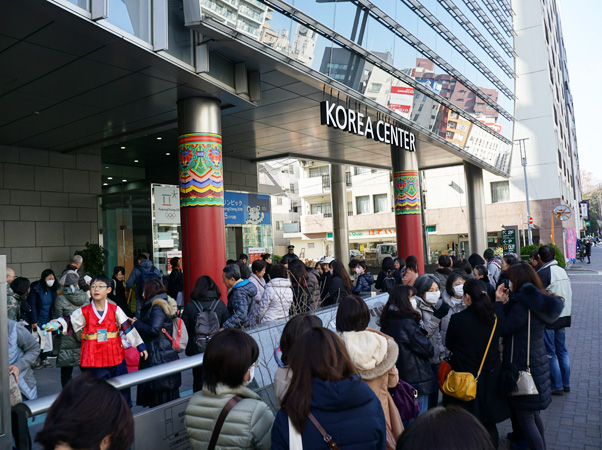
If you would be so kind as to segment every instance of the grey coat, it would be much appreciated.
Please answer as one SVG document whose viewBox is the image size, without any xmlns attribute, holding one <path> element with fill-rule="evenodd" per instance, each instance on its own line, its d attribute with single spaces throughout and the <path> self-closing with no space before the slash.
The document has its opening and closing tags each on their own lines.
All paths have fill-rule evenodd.
<svg viewBox="0 0 602 450">
<path fill-rule="evenodd" d="M 71 293 L 70 286 L 65 288 L 62 294 L 57 297 L 52 313 L 52 318 L 56 319 L 60 317 L 71 315 L 76 310 L 90 303 L 88 296 L 86 293 L 77 287 L 75 291 Z M 57 358 L 57 367 L 74 367 L 80 365 L 81 339 L 81 332 L 70 334 L 60 334 L 59 352 Z"/>
<path fill-rule="evenodd" d="M 192 449 L 197 450 L 203 450 L 207 449 L 216 422 L 222 410 L 226 404 L 233 396 L 237 395 L 243 398 L 227 415 L 217 442 L 216 450 L 237 449 L 271 449 L 271 429 L 274 417 L 269 407 L 251 390 L 242 386 L 231 388 L 222 384 L 218 384 L 215 394 L 204 387 L 202 391 L 195 393 L 191 398 L 187 408 L 185 417 L 186 427 Z"/>
<path fill-rule="evenodd" d="M 434 310 L 433 306 L 428 305 L 424 300 L 416 295 L 415 297 L 418 302 L 420 312 L 422 316 L 422 326 L 427 332 L 427 337 L 435 349 L 435 355 L 429 360 L 430 364 L 439 364 L 447 351 L 441 336 L 439 328 L 440 320 L 435 318 L 433 314 Z M 431 324 L 434 320 L 436 323 Z"/>
<path fill-rule="evenodd" d="M 40 347 L 36 340 L 29 331 L 23 325 L 12 320 L 8 320 L 7 332 L 9 339 L 9 365 L 14 365 L 20 370 L 18 382 L 21 392 L 27 396 L 30 400 L 37 398 L 37 386 L 35 377 L 31 367 L 39 356 L 40 352 Z M 11 341 L 16 326 L 16 342 Z M 11 358 L 16 358 L 15 362 Z"/>
<path fill-rule="evenodd" d="M 454 303 L 449 295 L 446 291 L 443 291 L 441 298 L 437 304 L 436 309 L 440 306 L 441 302 L 447 303 L 450 307 L 450 308 L 446 316 L 441 319 L 438 319 L 433 316 L 428 324 L 424 324 L 424 328 L 427 333 L 427 336 L 431 336 L 438 330 L 439 330 L 441 342 L 440 356 L 440 360 L 449 356 L 449 350 L 444 346 L 446 335 L 450 320 L 452 315 L 465 309 L 466 305 L 461 301 L 458 303 Z"/>
</svg>

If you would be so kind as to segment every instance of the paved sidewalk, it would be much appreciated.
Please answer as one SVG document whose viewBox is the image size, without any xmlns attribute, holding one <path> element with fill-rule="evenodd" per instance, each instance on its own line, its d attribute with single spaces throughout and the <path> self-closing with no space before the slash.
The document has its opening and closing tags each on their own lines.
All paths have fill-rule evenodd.
<svg viewBox="0 0 602 450">
<path fill-rule="evenodd" d="M 572 326 L 567 329 L 567 343 L 571 365 L 571 392 L 560 397 L 552 396 L 552 403 L 548 409 L 541 413 L 546 432 L 546 441 L 548 450 L 600 450 L 602 446 L 602 347 L 600 337 L 602 318 L 600 300 L 602 296 L 602 247 L 592 247 L 591 264 L 577 262 L 567 271 L 572 281 L 573 293 Z M 498 425 L 500 436 L 500 449 L 510 448 L 505 436 L 511 429 L 510 420 Z"/>
</svg>

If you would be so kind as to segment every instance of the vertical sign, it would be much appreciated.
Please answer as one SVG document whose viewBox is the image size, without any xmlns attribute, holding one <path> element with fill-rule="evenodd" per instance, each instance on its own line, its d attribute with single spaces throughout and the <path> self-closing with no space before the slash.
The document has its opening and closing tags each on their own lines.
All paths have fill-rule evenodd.
<svg viewBox="0 0 602 450">
<path fill-rule="evenodd" d="M 568 259 L 575 261 L 576 260 L 577 238 L 577 232 L 575 228 L 567 228 L 567 255 Z"/>
<path fill-rule="evenodd" d="M 155 223 L 160 224 L 180 224 L 180 203 L 179 190 L 177 186 L 161 185 L 152 185 L 154 201 L 155 215 Z"/>
<path fill-rule="evenodd" d="M 502 230 L 502 242 L 504 254 L 509 253 L 513 253 L 518 254 L 518 243 L 517 236 L 518 236 L 516 227 L 510 229 Z"/>
</svg>

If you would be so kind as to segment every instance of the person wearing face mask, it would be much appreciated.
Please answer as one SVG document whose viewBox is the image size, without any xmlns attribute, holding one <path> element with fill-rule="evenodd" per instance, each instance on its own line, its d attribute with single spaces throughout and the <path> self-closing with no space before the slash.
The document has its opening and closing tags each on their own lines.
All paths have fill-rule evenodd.
<svg viewBox="0 0 602 450">
<path fill-rule="evenodd" d="M 374 276 L 367 270 L 367 266 L 366 262 L 362 260 L 357 263 L 355 270 L 357 278 L 356 284 L 352 291 L 353 294 L 359 295 L 363 297 L 369 297 L 371 292 L 371 287 L 374 283 Z"/>
<path fill-rule="evenodd" d="M 38 323 L 42 326 L 50 321 L 52 311 L 57 295 L 57 285 L 54 272 L 50 269 L 44 269 L 39 280 L 31 284 L 29 292 L 27 296 L 27 302 L 31 308 L 31 327 L 33 331 L 37 330 Z M 31 368 L 40 369 L 52 366 L 47 360 L 48 352 L 41 352 L 39 359 Z"/>
<path fill-rule="evenodd" d="M 427 332 L 427 337 L 433 346 L 435 350 L 434 356 L 429 360 L 433 374 L 437 376 L 442 356 L 446 353 L 446 349 L 442 341 L 439 326 L 439 320 L 436 318 L 436 326 L 430 326 L 434 319 L 435 311 L 439 314 L 446 310 L 436 310 L 435 307 L 440 300 L 441 294 L 438 276 L 431 274 L 426 274 L 418 277 L 414 283 L 414 287 L 418 291 L 415 296 L 418 300 L 418 310 L 421 314 L 422 318 L 422 326 Z M 434 382 L 436 386 L 434 392 L 429 395 L 428 405 L 429 409 L 437 406 L 439 390 L 438 388 L 437 379 Z"/>
<path fill-rule="evenodd" d="M 195 450 L 207 449 L 212 437 L 216 440 L 216 448 L 271 449 L 271 430 L 274 417 L 269 407 L 262 401 L 258 395 L 246 387 L 253 379 L 260 349 L 254 339 L 244 332 L 236 329 L 227 329 L 218 333 L 208 342 L 204 355 L 203 365 L 204 383 L 202 391 L 195 393 L 191 398 L 186 409 L 185 422 L 191 448 Z M 215 426 L 223 411 L 228 411 L 222 427 Z"/>
</svg>

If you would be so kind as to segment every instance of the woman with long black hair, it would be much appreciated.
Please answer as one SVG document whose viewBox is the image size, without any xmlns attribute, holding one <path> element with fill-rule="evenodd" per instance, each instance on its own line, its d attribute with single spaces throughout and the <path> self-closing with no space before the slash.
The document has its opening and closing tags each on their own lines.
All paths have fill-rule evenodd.
<svg viewBox="0 0 602 450">
<path fill-rule="evenodd" d="M 461 401 L 447 395 L 443 395 L 443 405 L 456 404 L 469 411 L 478 418 L 490 434 L 493 444 L 497 449 L 499 439 L 496 424 L 508 418 L 509 412 L 505 398 L 503 398 L 499 389 L 499 379 L 502 368 L 498 345 L 502 329 L 496 319 L 493 305 L 487 293 L 487 286 L 482 280 L 470 279 L 464 285 L 463 299 L 466 309 L 451 316 L 446 336 L 446 346 L 451 352 L 450 365 L 455 372 L 470 372 L 476 379 L 480 364 L 484 361 L 477 385 L 477 394 L 475 399 L 469 402 Z"/>
<path fill-rule="evenodd" d="M 336 259 L 331 262 L 332 272 L 327 288 L 327 292 L 323 302 L 323 306 L 338 304 L 341 299 L 351 294 L 353 287 L 351 280 L 345 267 L 341 261 Z"/>
</svg>

